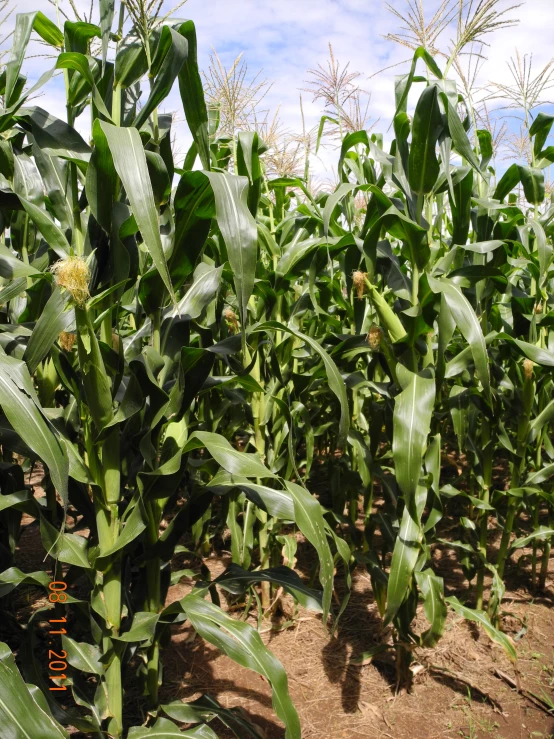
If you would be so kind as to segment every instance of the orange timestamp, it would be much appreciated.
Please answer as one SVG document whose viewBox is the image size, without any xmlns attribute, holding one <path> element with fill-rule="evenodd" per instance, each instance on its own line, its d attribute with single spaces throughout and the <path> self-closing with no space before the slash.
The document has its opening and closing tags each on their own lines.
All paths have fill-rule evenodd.
<svg viewBox="0 0 554 739">
<path fill-rule="evenodd" d="M 65 650 L 58 652 L 49 649 L 48 654 L 48 658 L 49 680 L 66 679 L 68 675 L 64 674 L 67 669 L 68 664 L 66 660 L 67 654 Z M 64 604 L 67 600 L 67 593 L 66 595 L 67 584 L 62 581 L 53 581 L 49 583 L 49 601 L 54 604 Z M 67 620 L 65 617 L 49 619 L 48 623 L 50 624 L 49 637 L 56 635 L 62 635 L 67 633 L 66 629 L 59 624 L 66 624 Z M 48 688 L 51 691 L 67 691 L 67 686 L 56 686 Z M 49 645 L 53 641 L 49 639 Z"/>
</svg>

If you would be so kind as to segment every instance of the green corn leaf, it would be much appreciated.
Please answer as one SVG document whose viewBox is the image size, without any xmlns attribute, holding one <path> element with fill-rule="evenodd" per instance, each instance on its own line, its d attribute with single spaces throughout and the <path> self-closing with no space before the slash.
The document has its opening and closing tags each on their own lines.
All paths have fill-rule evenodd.
<svg viewBox="0 0 554 739">
<path fill-rule="evenodd" d="M 102 40 L 102 67 L 104 71 L 106 63 L 109 41 L 110 34 L 114 16 L 115 6 L 115 0 L 99 0 L 100 16 L 100 24 Z"/>
<path fill-rule="evenodd" d="M 499 240 L 490 240 L 492 241 L 477 242 L 459 245 L 459 248 L 462 248 L 468 251 L 474 252 L 480 254 L 486 254 L 490 253 L 495 250 L 504 245 L 504 242 Z"/>
<path fill-rule="evenodd" d="M 27 506 L 28 502 L 32 505 L 36 502 L 29 490 L 23 490 L 12 493 L 0 495 L 0 512 L 12 507 L 19 507 L 23 510 L 32 510 L 31 506 Z M 36 508 L 34 513 L 36 516 Z"/>
<path fill-rule="evenodd" d="M 503 332 L 502 332 L 495 335 L 495 340 L 500 340 L 506 342 L 518 348 L 520 353 L 537 364 L 547 367 L 554 367 L 554 353 L 551 352 L 536 345 L 523 341 Z"/>
<path fill-rule="evenodd" d="M 46 193 L 54 211 L 55 216 L 60 223 L 64 231 L 73 226 L 73 216 L 70 204 L 67 195 L 67 162 L 57 157 L 48 156 L 37 144 L 31 134 L 27 135 L 32 144 L 33 156 L 39 170 Z"/>
<path fill-rule="evenodd" d="M 333 587 L 334 563 L 325 531 L 325 523 L 321 506 L 317 500 L 304 488 L 292 482 L 286 482 L 286 487 L 293 498 L 295 519 L 299 527 L 308 540 L 314 547 L 318 553 L 320 566 L 319 573 L 319 579 L 323 589 L 323 622 L 326 623 L 330 609 Z"/>
<path fill-rule="evenodd" d="M 4 305 L 20 295 L 27 289 L 27 281 L 26 277 L 22 277 L 13 280 L 7 285 L 0 290 L 0 305 Z M 2 260 L 2 251 L 0 248 L 0 276 L 4 276 L 2 273 L 3 258 Z M 6 255 L 10 263 L 13 257 L 10 253 Z M 39 274 L 35 269 L 33 274 Z"/>
<path fill-rule="evenodd" d="M 330 117 L 332 116 L 323 115 L 320 120 L 318 131 L 315 153 L 317 156 L 321 142 L 322 136 L 324 131 L 325 123 L 328 122 L 336 126 L 339 126 L 339 122 L 334 118 Z"/>
<path fill-rule="evenodd" d="M 65 122 L 37 106 L 29 108 L 22 108 L 20 114 L 22 121 L 30 127 L 35 141 L 44 153 L 49 156 L 57 156 L 75 162 L 81 169 L 85 169 L 91 155 L 91 148 L 77 131 Z"/>
<path fill-rule="evenodd" d="M 393 422 L 394 433 L 392 449 L 397 482 L 404 495 L 408 507 L 415 519 L 415 498 L 421 474 L 423 456 L 427 442 L 435 398 L 435 379 L 417 375 L 399 365 L 397 369 L 399 380 L 403 387 L 402 391 L 395 399 Z"/>
<path fill-rule="evenodd" d="M 27 686 L 17 668 L 13 654 L 6 644 L 0 642 L 0 717 L 3 739 L 60 739 L 68 739 L 69 735 L 55 720 L 42 701 L 34 699 L 32 690 L 34 686 Z"/>
<path fill-rule="evenodd" d="M 530 440 L 534 440 L 537 436 L 540 430 L 554 419 L 554 398 L 546 406 L 535 418 L 529 425 L 529 436 Z"/>
<path fill-rule="evenodd" d="M 476 131 L 479 143 L 479 148 L 481 152 L 481 161 L 480 166 L 482 170 L 485 170 L 494 155 L 493 146 L 493 140 L 490 131 L 485 129 L 481 129 Z"/>
<path fill-rule="evenodd" d="M 435 646 L 442 636 L 446 622 L 447 613 L 447 609 L 444 598 L 444 583 L 442 578 L 435 575 L 429 568 L 415 574 L 417 582 L 423 596 L 423 602 L 425 615 L 427 620 L 430 624 L 430 628 L 421 635 L 421 642 L 423 646 L 428 647 Z"/>
<path fill-rule="evenodd" d="M 13 189 L 16 194 L 21 196 L 34 205 L 44 209 L 45 198 L 44 195 L 44 188 L 38 168 L 31 158 L 23 153 L 15 155 L 13 162 L 14 169 L 13 178 Z"/>
<path fill-rule="evenodd" d="M 217 716 L 223 724 L 232 730 L 236 736 L 246 739 L 262 739 L 261 734 L 243 715 L 240 709 L 224 707 L 212 697 L 206 694 L 191 702 L 175 701 L 161 706 L 162 710 L 173 719 L 185 723 L 197 723 L 210 721 Z"/>
<path fill-rule="evenodd" d="M 0 276 L 6 279 L 12 280 L 17 280 L 22 277 L 27 277 L 41 274 L 38 270 L 17 258 L 9 248 L 0 244 Z M 7 300 L 12 299 L 8 297 Z"/>
<path fill-rule="evenodd" d="M 33 30 L 48 44 L 58 48 L 62 48 L 64 41 L 63 36 L 57 25 L 42 13 L 43 12 L 38 11 L 35 16 L 33 23 Z"/>
<path fill-rule="evenodd" d="M 87 539 L 78 535 L 60 532 L 41 515 L 40 522 L 41 537 L 43 545 L 48 555 L 59 561 L 72 565 L 86 569 L 90 568 L 87 552 L 88 544 Z"/>
<path fill-rule="evenodd" d="M 420 46 L 415 50 L 409 74 L 401 78 L 397 78 L 396 91 L 396 107 L 395 116 L 401 111 L 406 112 L 408 95 L 415 77 L 415 73 L 418 60 L 422 59 L 426 63 L 427 67 L 439 80 L 442 79 L 442 74 L 434 59 L 424 46 Z"/>
<path fill-rule="evenodd" d="M 540 526 L 529 535 L 516 539 L 511 545 L 511 549 L 515 549 L 525 547 L 530 543 L 538 539 L 544 542 L 554 536 L 554 529 L 544 526 Z"/>
<path fill-rule="evenodd" d="M 10 58 L 6 66 L 6 85 L 4 94 L 6 109 L 14 103 L 14 93 L 31 34 L 33 29 L 48 43 L 57 47 L 63 47 L 63 36 L 57 27 L 43 13 L 39 12 L 17 13 Z"/>
<path fill-rule="evenodd" d="M 298 237 L 293 239 L 277 262 L 276 269 L 276 273 L 290 279 L 302 271 L 308 257 L 321 246 L 325 246 L 325 256 L 330 255 L 335 255 L 352 245 L 351 237 L 347 236 L 340 239 L 332 237 L 328 240 L 328 244 L 324 238 L 310 238 L 304 240 L 300 238 L 302 232 L 299 232 Z"/>
<path fill-rule="evenodd" d="M 131 31 L 125 38 L 121 44 L 115 60 L 114 73 L 114 79 L 115 85 L 125 89 L 133 86 L 137 81 L 141 79 L 148 69 L 148 60 L 142 43 L 137 34 Z"/>
<path fill-rule="evenodd" d="M 298 716 L 289 695 L 286 674 L 281 664 L 264 645 L 258 633 L 247 623 L 233 619 L 211 603 L 192 594 L 180 600 L 180 606 L 191 622 L 194 629 L 207 641 L 217 647 L 239 664 L 262 675 L 268 680 L 272 687 L 273 705 L 278 717 L 282 720 L 286 728 L 285 739 L 300 739 L 301 734 Z"/>
<path fill-rule="evenodd" d="M 190 437 L 183 451 L 185 453 L 198 448 L 205 447 L 221 467 L 231 474 L 245 477 L 270 478 L 277 478 L 255 455 L 235 450 L 223 435 L 207 432 L 195 431 Z"/>
<path fill-rule="evenodd" d="M 208 128 L 208 114 L 197 59 L 197 47 L 196 30 L 193 21 L 187 20 L 178 26 L 179 33 L 186 39 L 188 46 L 188 52 L 179 74 L 179 85 L 181 98 L 186 119 L 199 155 L 204 170 L 211 170 L 211 161 Z"/>
<path fill-rule="evenodd" d="M 77 328 L 77 341 L 79 361 L 86 402 L 88 406 L 98 433 L 113 420 L 113 411 L 111 390 L 109 378 L 107 374 L 102 355 L 92 322 L 89 310 L 85 308 L 75 307 L 75 313 Z"/>
<path fill-rule="evenodd" d="M 59 257 L 64 258 L 70 253 L 70 246 L 64 233 L 47 212 L 23 197 L 19 196 L 20 202 L 31 220 L 36 226 L 50 247 L 57 253 Z"/>
<path fill-rule="evenodd" d="M 237 160 L 237 173 L 242 176 L 247 176 L 249 181 L 249 188 L 247 201 L 249 209 L 255 219 L 258 208 L 261 193 L 262 181 L 262 171 L 260 163 L 260 152 L 262 150 L 258 136 L 256 132 L 243 131 L 238 133 Z"/>
<path fill-rule="evenodd" d="M 211 269 L 207 268 L 198 271 L 198 276 L 195 272 L 195 280 L 184 296 L 175 307 L 171 309 L 167 315 L 174 317 L 179 316 L 190 320 L 198 318 L 204 309 L 213 301 L 217 294 L 220 286 L 221 278 L 223 267 Z"/>
<path fill-rule="evenodd" d="M 457 112 L 456 107 L 445 92 L 441 92 L 440 95 L 446 112 L 448 129 L 454 146 L 458 153 L 465 158 L 477 172 L 481 172 L 480 164 L 473 150 L 465 130 Z"/>
<path fill-rule="evenodd" d="M 276 583 L 292 594 L 300 603 L 303 607 L 320 612 L 322 611 L 322 598 L 321 593 L 306 586 L 295 572 L 291 568 L 284 566 L 275 567 L 264 570 L 257 570 L 250 572 L 235 564 L 231 564 L 223 573 L 214 580 L 214 584 L 218 585 L 229 592 L 238 594 L 243 593 L 251 584 L 264 581 Z"/>
<path fill-rule="evenodd" d="M 513 642 L 511 638 L 494 627 L 491 623 L 488 616 L 482 611 L 476 609 L 472 609 L 462 604 L 455 596 L 445 598 L 446 603 L 459 615 L 466 619 L 479 623 L 491 639 L 502 647 L 511 661 L 517 662 L 517 653 Z"/>
<path fill-rule="evenodd" d="M 67 328 L 72 318 L 72 313 L 66 310 L 67 306 L 67 297 L 62 294 L 61 290 L 55 288 L 49 299 L 33 330 L 23 357 L 27 364 L 31 375 L 47 355 L 60 333 Z"/>
<path fill-rule="evenodd" d="M 105 104 L 97 89 L 95 80 L 90 68 L 89 60 L 85 54 L 74 52 L 64 52 L 59 55 L 56 64 L 56 69 L 70 69 L 78 72 L 91 88 L 92 94 L 92 99 L 99 112 L 107 119 L 111 121 L 111 116 L 105 105 Z"/>
<path fill-rule="evenodd" d="M 422 534 L 420 519 L 427 496 L 427 490 L 421 486 L 417 490 L 415 501 L 417 517 L 415 521 L 410 514 L 408 507 L 404 508 L 402 519 L 393 552 L 387 587 L 387 600 L 384 624 L 390 623 L 397 614 L 407 595 L 411 584 L 414 571 L 420 553 Z"/>
<path fill-rule="evenodd" d="M 186 59 L 188 47 L 187 40 L 179 33 L 167 26 L 163 26 L 150 73 L 153 77 L 150 93 L 148 98 L 132 124 L 140 129 L 147 120 L 149 116 L 169 94 L 176 79 Z"/>
<path fill-rule="evenodd" d="M 96 220 L 108 234 L 111 234 L 113 205 L 117 190 L 117 177 L 113 160 L 106 136 L 97 118 L 93 125 L 93 137 L 95 145 L 87 169 L 85 189 L 89 205 Z"/>
<path fill-rule="evenodd" d="M 452 243 L 458 245 L 465 245 L 467 240 L 471 223 L 471 211 L 474 174 L 472 169 L 467 168 L 467 173 L 452 186 L 452 194 L 449 190 L 449 197 L 452 214 L 453 227 L 452 236 Z"/>
<path fill-rule="evenodd" d="M 108 142 L 115 168 L 122 182 L 130 202 L 132 211 L 145 244 L 160 275 L 174 303 L 175 298 L 166 259 L 161 241 L 157 211 L 147 166 L 145 153 L 139 133 L 135 128 L 121 128 L 101 121 L 101 126 Z"/>
<path fill-rule="evenodd" d="M 424 269 L 429 261 L 430 252 L 426 230 L 399 210 L 392 204 L 385 212 L 381 218 L 382 222 L 393 237 L 405 242 L 407 254 L 411 261 L 415 261 L 420 269 Z"/>
<path fill-rule="evenodd" d="M 196 260 L 207 238 L 211 221 L 215 214 L 215 203 L 210 181 L 200 172 L 185 172 L 180 179 L 173 200 L 175 211 L 175 232 L 173 253 L 178 253 L 181 261 L 185 262 L 187 270 L 185 277 L 193 271 Z"/>
<path fill-rule="evenodd" d="M 217 222 L 226 246 L 239 306 L 241 321 L 244 327 L 246 321 L 248 301 L 253 291 L 257 258 L 257 229 L 255 221 L 248 208 L 247 201 L 249 183 L 247 178 L 225 173 L 203 171 L 209 180 L 215 196 Z"/>
<path fill-rule="evenodd" d="M 43 571 L 25 573 L 15 567 L 11 567 L 0 574 L 0 597 L 3 597 L 15 589 L 20 585 L 30 585 L 36 587 L 42 587 L 46 589 L 51 580 L 47 573 Z"/>
<path fill-rule="evenodd" d="M 63 443 L 46 418 L 37 398 L 30 375 L 24 362 L 0 353 L 0 406 L 14 429 L 39 458 L 43 460 L 47 465 L 54 485 L 66 506 L 68 499 L 68 477 L 69 465 L 67 451 Z"/>
<path fill-rule="evenodd" d="M 454 283 L 444 280 L 437 280 L 429 276 L 429 285 L 435 293 L 442 293 L 444 297 L 458 328 L 470 346 L 477 374 L 483 386 L 486 398 L 490 398 L 490 381 L 488 357 L 485 339 L 478 319 L 468 300 Z"/>
<path fill-rule="evenodd" d="M 517 185 L 520 181 L 520 171 L 518 165 L 512 164 L 502 176 L 497 186 L 493 196 L 495 200 L 502 201 Z"/>
<path fill-rule="evenodd" d="M 306 343 L 319 355 L 323 362 L 326 371 L 330 389 L 336 396 L 340 404 L 341 412 L 338 431 L 337 446 L 342 447 L 346 442 L 350 425 L 348 400 L 345 383 L 334 361 L 318 342 L 311 337 L 304 334 L 290 327 L 275 321 L 270 321 L 260 325 L 254 330 L 259 331 L 264 331 L 272 330 L 283 331 L 297 337 Z"/>
<path fill-rule="evenodd" d="M 62 645 L 67 654 L 67 661 L 77 670 L 88 674 L 103 675 L 104 669 L 101 660 L 102 655 L 100 650 L 97 646 L 83 642 L 78 642 L 62 633 Z"/>
<path fill-rule="evenodd" d="M 126 547 L 134 543 L 138 543 L 139 538 L 142 533 L 147 527 L 148 519 L 143 503 L 139 501 L 138 503 L 134 504 L 131 512 L 124 524 L 123 529 L 117 538 L 114 544 L 105 551 L 100 553 L 95 562 L 96 569 L 102 569 L 110 563 L 113 559 L 113 555 L 117 554 Z"/>
<path fill-rule="evenodd" d="M 328 240 L 330 219 L 335 208 L 342 199 L 349 193 L 358 187 L 356 184 L 348 183 L 341 183 L 333 193 L 329 195 L 326 201 L 323 213 L 324 235 Z"/>
<path fill-rule="evenodd" d="M 213 739 L 217 739 L 217 735 L 207 725 L 202 725 L 182 732 L 172 721 L 164 718 L 158 718 L 151 727 L 131 727 L 128 734 L 128 739 Z"/>
<path fill-rule="evenodd" d="M 540 280 L 540 285 L 544 284 L 547 279 L 549 266 L 552 259 L 553 248 L 551 243 L 547 239 L 546 234 L 541 224 L 536 220 L 529 217 L 528 222 L 530 227 L 532 228 L 535 235 L 535 244 L 538 254 L 539 265 L 541 277 Z"/>
<path fill-rule="evenodd" d="M 458 442 L 458 448 L 462 453 L 466 446 L 466 438 L 469 428 L 469 409 L 470 395 L 468 390 L 462 386 L 458 385 L 454 385 L 450 390 L 449 401 L 449 407 L 454 429 Z"/>
<path fill-rule="evenodd" d="M 138 612 L 134 614 L 132 624 L 130 629 L 117 637 L 113 638 L 118 641 L 133 643 L 148 641 L 151 642 L 154 635 L 159 618 L 159 614 L 146 612 Z"/>
<path fill-rule="evenodd" d="M 236 475 L 223 474 L 219 472 L 211 481 L 208 486 L 217 493 L 225 493 L 234 488 L 241 490 L 257 507 L 267 511 L 270 515 L 283 521 L 295 521 L 294 503 L 291 495 L 288 491 L 269 487 L 250 482 L 246 477 L 240 477 Z"/>
<path fill-rule="evenodd" d="M 539 484 L 550 478 L 554 473 L 554 462 L 532 473 L 527 477 L 526 484 L 531 485 Z"/>
<path fill-rule="evenodd" d="M 529 135 L 534 138 L 534 151 L 535 157 L 539 157 L 554 122 L 554 116 L 540 111 L 539 113 L 533 122 L 529 130 Z"/>
<path fill-rule="evenodd" d="M 414 192 L 420 195 L 431 193 L 439 174 L 440 168 L 436 153 L 437 142 L 442 129 L 442 118 L 438 104 L 438 94 L 436 86 L 428 86 L 422 93 L 416 106 L 412 127 L 412 141 L 409 154 L 409 171 L 408 176 L 410 186 Z"/>
<path fill-rule="evenodd" d="M 519 177 L 523 186 L 525 198 L 530 204 L 537 205 L 544 201 L 545 196 L 544 173 L 539 169 L 526 166 L 519 166 Z"/>
<path fill-rule="evenodd" d="M 80 21 L 66 21 L 64 24 L 64 32 L 65 48 L 67 52 L 74 52 L 82 54 L 86 53 L 88 49 L 89 43 L 93 38 L 101 38 L 101 31 L 100 27 L 94 24 L 78 20 Z"/>
</svg>

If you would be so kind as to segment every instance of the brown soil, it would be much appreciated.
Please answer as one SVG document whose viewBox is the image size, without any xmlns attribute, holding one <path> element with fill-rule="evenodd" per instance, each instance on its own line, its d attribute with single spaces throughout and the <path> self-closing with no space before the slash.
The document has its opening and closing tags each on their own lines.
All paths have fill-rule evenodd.
<svg viewBox="0 0 554 739">
<path fill-rule="evenodd" d="M 262 638 L 287 669 L 291 696 L 300 715 L 304 739 L 359 739 L 366 737 L 403 739 L 462 738 L 518 739 L 554 737 L 554 713 L 538 707 L 529 694 L 554 702 L 554 562 L 553 558 L 545 592 L 533 597 L 527 589 L 528 579 L 524 566 L 512 563 L 507 572 L 507 587 L 503 607 L 502 628 L 516 640 L 521 687 L 527 696 L 516 693 L 503 678 L 516 680 L 516 671 L 503 652 L 477 626 L 450 613 L 444 636 L 435 649 L 416 651 L 413 693 L 396 695 L 394 667 L 391 660 L 375 658 L 372 663 L 357 666 L 352 660 L 378 643 L 390 641 L 390 634 L 383 630 L 367 573 L 361 565 L 354 570 L 352 595 L 335 637 L 330 638 L 318 615 L 300 609 L 295 615 L 291 597 L 283 598 L 284 608 L 293 619 L 293 626 L 278 631 L 278 622 L 263 621 Z M 228 707 L 240 707 L 267 739 L 284 738 L 284 731 L 271 706 L 271 689 L 262 677 L 235 664 L 184 626 L 175 627 L 170 647 L 164 650 L 164 683 L 160 697 L 162 702 L 191 699 L 207 692 Z M 453 552 L 436 546 L 433 556 L 435 570 L 444 577 L 446 593 L 464 598 L 468 587 Z M 37 527 L 33 524 L 26 526 L 19 542 L 16 565 L 27 572 L 45 568 Z M 40 590 L 25 588 L 13 594 L 11 612 L 23 625 L 34 610 L 46 603 Z M 144 719 L 144 699 L 134 688 L 132 675 L 126 687 L 126 712 L 136 725 Z M 205 560 L 213 576 L 220 574 L 230 561 L 229 552 L 221 551 Z M 168 603 L 183 597 L 192 587 L 184 580 L 169 590 Z M 299 541 L 299 562 L 309 562 L 299 573 L 305 576 L 311 562 L 309 548 Z M 233 736 L 216 720 L 211 724 L 221 739 Z M 0 637 L 17 649 L 17 639 L 1 632 Z M 247 619 L 256 627 L 255 608 Z M 523 549 L 518 557 L 530 554 Z M 240 618 L 242 609 L 233 614 Z M 339 575 L 338 590 L 342 591 Z"/>
<path fill-rule="evenodd" d="M 301 610 L 292 628 L 274 633 L 269 622 L 262 629 L 262 638 L 287 669 L 291 696 L 300 715 L 304 738 L 328 739 L 374 737 L 392 737 L 396 739 L 467 738 L 514 739 L 552 737 L 554 733 L 554 715 L 549 715 L 513 689 L 494 673 L 498 671 L 515 680 L 516 672 L 502 650 L 474 625 L 450 613 L 444 636 L 435 649 L 417 651 L 413 694 L 396 694 L 394 666 L 385 660 L 363 665 L 353 665 L 351 660 L 386 638 L 373 597 L 369 575 L 360 567 L 354 571 L 352 596 L 335 638 L 328 638 L 319 616 Z M 260 676 L 243 669 L 192 633 L 187 627 L 174 632 L 171 647 L 165 654 L 165 693 L 167 700 L 190 699 L 207 691 L 226 706 L 240 706 L 269 739 L 284 737 L 284 731 L 272 711 L 270 686 Z M 517 640 L 521 689 L 554 699 L 554 617 L 551 582 L 547 593 L 535 600 L 523 588 L 507 591 L 504 603 L 503 629 L 514 638 L 526 623 L 526 633 Z M 214 557 L 207 561 L 214 574 L 219 574 L 226 562 Z M 176 585 L 170 592 L 169 600 L 181 598 L 190 588 Z M 217 727 L 219 737 L 233 736 Z M 447 584 L 448 595 L 457 592 Z"/>
</svg>

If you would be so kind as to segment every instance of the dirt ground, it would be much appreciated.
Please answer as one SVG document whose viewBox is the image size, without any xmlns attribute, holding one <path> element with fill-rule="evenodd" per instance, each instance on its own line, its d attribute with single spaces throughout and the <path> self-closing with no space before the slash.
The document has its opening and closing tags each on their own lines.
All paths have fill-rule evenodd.
<svg viewBox="0 0 554 739">
<path fill-rule="evenodd" d="M 286 595 L 285 605 L 293 616 L 290 627 L 279 630 L 270 621 L 262 623 L 262 638 L 286 668 L 291 695 L 300 716 L 304 739 L 354 739 L 387 737 L 397 739 L 460 739 L 544 739 L 554 736 L 554 711 L 548 712 L 548 701 L 554 701 L 554 559 L 552 559 L 545 592 L 531 596 L 525 567 L 512 562 L 508 569 L 502 621 L 504 630 L 514 638 L 517 646 L 521 694 L 508 684 L 516 679 L 516 668 L 478 626 L 450 613 L 443 638 L 433 650 L 416 650 L 413 693 L 396 695 L 394 666 L 384 658 L 357 665 L 352 661 L 377 644 L 391 640 L 389 631 L 383 630 L 367 572 L 359 565 L 352 574 L 352 595 L 334 638 L 329 638 L 319 615 L 300 609 L 295 615 L 291 597 Z M 174 627 L 170 646 L 164 650 L 164 681 L 160 697 L 162 703 L 180 699 L 189 700 L 207 692 L 228 707 L 240 707 L 266 739 L 284 738 L 284 730 L 272 709 L 270 687 L 261 676 L 238 666 L 183 625 Z M 439 545 L 433 547 L 433 567 L 445 580 L 446 594 L 465 598 L 467 584 L 453 552 Z M 27 525 L 19 542 L 16 565 L 27 572 L 44 568 L 37 525 Z M 26 588 L 12 600 L 12 614 L 25 623 L 31 612 L 45 603 L 40 591 Z M 132 674 L 127 681 L 125 703 L 127 716 L 139 725 L 143 717 L 144 698 L 137 693 Z M 215 577 L 230 563 L 230 553 L 221 548 L 204 561 Z M 191 581 L 184 580 L 169 589 L 168 603 L 183 597 L 191 588 Z M 211 725 L 221 739 L 233 736 L 216 719 Z M 17 640 L 10 636 L 5 620 L 0 634 L 17 652 Z M 299 561 L 310 557 L 309 548 L 299 541 Z M 308 568 L 300 566 L 298 573 L 305 577 Z M 256 626 L 255 609 L 248 621 Z M 243 608 L 232 613 L 240 618 Z M 519 558 L 530 553 L 520 549 Z"/>
<path fill-rule="evenodd" d="M 262 628 L 262 639 L 282 662 L 288 674 L 291 694 L 300 716 L 305 739 L 353 739 L 385 737 L 404 739 L 460 738 L 517 739 L 554 737 L 554 716 L 511 688 L 503 678 L 516 679 L 515 669 L 503 652 L 475 625 L 450 613 L 444 636 L 435 649 L 417 651 L 413 693 L 395 695 L 395 673 L 391 661 L 376 661 L 360 666 L 351 660 L 387 638 L 374 602 L 369 575 L 359 566 L 353 574 L 353 592 L 335 638 L 329 639 L 318 616 L 301 609 L 293 627 L 273 633 L 270 623 Z M 168 699 L 191 699 L 207 691 L 226 706 L 240 706 L 268 739 L 285 736 L 271 708 L 271 691 L 263 678 L 240 667 L 199 638 L 193 638 L 188 627 L 174 632 L 170 650 L 165 655 L 166 677 L 164 692 Z M 547 592 L 533 599 L 524 587 L 507 590 L 503 606 L 503 629 L 516 639 L 521 690 L 554 699 L 554 606 L 551 578 Z M 225 561 L 213 556 L 208 562 L 215 575 L 224 568 Z M 181 598 L 189 588 L 177 585 L 170 590 L 169 600 Z M 447 595 L 463 595 L 453 587 L 446 583 Z M 217 727 L 218 737 L 233 736 Z M 434 557 L 448 556 L 448 552 L 437 550 Z"/>
</svg>

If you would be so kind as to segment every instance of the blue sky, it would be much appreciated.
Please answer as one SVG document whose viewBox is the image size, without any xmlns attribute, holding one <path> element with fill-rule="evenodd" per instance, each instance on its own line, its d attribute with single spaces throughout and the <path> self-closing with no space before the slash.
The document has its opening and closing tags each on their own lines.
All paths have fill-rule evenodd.
<svg viewBox="0 0 554 739">
<path fill-rule="evenodd" d="M 307 70 L 326 62 L 330 41 L 340 63 L 350 62 L 350 69 L 361 73 L 357 83 L 372 94 L 370 112 L 373 119 L 381 119 L 374 130 L 386 132 L 394 107 L 394 75 L 407 70 L 407 64 L 372 76 L 382 68 L 406 59 L 410 56 L 410 51 L 382 38 L 389 32 L 398 32 L 399 21 L 386 10 L 384 0 L 188 0 L 178 13 L 179 17 L 193 19 L 197 27 L 200 66 L 207 69 L 211 49 L 215 48 L 226 66 L 230 66 L 237 55 L 242 52 L 252 74 L 263 68 L 262 76 L 274 83 L 263 104 L 272 110 L 280 106 L 280 115 L 286 128 L 292 131 L 300 130 L 299 89 L 306 86 Z M 521 21 L 516 28 L 500 31 L 488 37 L 490 45 L 486 52 L 489 59 L 480 73 L 479 83 L 486 87 L 489 80 L 509 82 L 506 63 L 517 47 L 521 54 L 533 52 L 533 67 L 537 72 L 552 56 L 551 34 L 554 27 L 554 0 L 528 0 L 510 14 Z M 62 115 L 64 100 L 61 79 L 50 83 L 38 104 Z M 322 105 L 312 103 L 310 94 L 302 93 L 308 128 L 318 123 Z M 40 9 L 55 21 L 55 8 L 46 0 L 25 0 L 25 10 Z M 334 164 L 335 153 L 328 149 L 313 166 L 323 177 Z M 45 70 L 46 60 L 35 58 L 26 62 L 30 80 Z M 166 111 L 179 109 L 180 101 L 176 90 L 164 104 Z M 183 125 L 178 130 L 178 149 L 185 151 L 189 138 Z M 429 18 L 438 5 L 437 0 L 423 0 Z M 516 0 L 505 0 L 500 7 L 510 7 Z M 453 33 L 448 29 L 444 36 L 445 46 Z M 395 7 L 404 8 L 404 0 L 396 0 Z M 84 116 L 81 125 L 85 134 L 88 124 Z M 77 7 L 88 7 L 89 3 L 77 1 Z M 67 0 L 60 0 L 60 5 L 67 8 Z"/>
</svg>

